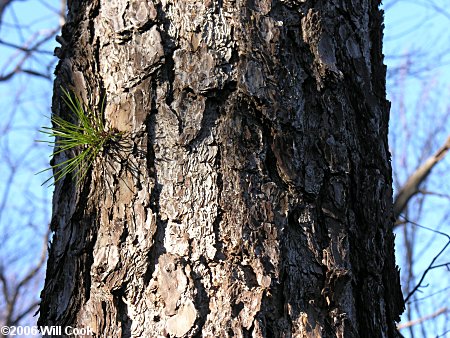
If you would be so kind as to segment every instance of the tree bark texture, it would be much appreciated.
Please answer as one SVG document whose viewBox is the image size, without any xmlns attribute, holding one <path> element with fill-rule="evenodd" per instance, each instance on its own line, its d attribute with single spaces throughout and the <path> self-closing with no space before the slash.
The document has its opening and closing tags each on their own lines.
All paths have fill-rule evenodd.
<svg viewBox="0 0 450 338">
<path fill-rule="evenodd" d="M 63 116 L 68 112 L 61 99 L 60 85 L 74 89 L 90 107 L 99 107 L 102 95 L 106 95 L 105 121 L 108 126 L 126 132 L 126 147 L 105 150 L 97 159 L 85 182 L 78 187 L 69 176 L 55 185 L 51 228 L 54 232 L 40 310 L 40 324 L 91 327 L 97 337 L 399 337 L 395 324 L 404 308 L 394 254 L 390 155 L 387 142 L 389 102 L 385 98 L 385 70 L 382 53 L 382 16 L 377 1 L 190 0 L 186 1 L 95 0 L 91 1 L 69 1 L 68 19 L 62 33 L 52 113 Z M 54 161 L 61 161 L 65 154 L 58 154 Z"/>
</svg>

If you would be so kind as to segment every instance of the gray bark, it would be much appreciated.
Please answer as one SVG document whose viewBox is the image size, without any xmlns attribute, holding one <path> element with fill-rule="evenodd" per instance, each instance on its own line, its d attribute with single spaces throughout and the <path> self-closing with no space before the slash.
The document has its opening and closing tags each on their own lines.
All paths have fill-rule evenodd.
<svg viewBox="0 0 450 338">
<path fill-rule="evenodd" d="M 108 126 L 127 133 L 126 146 L 97 158 L 87 181 L 78 187 L 69 175 L 55 186 L 52 226 L 54 232 L 40 311 L 40 324 L 89 327 L 100 337 L 399 337 L 395 324 L 404 308 L 394 256 L 391 172 L 387 140 L 389 102 L 385 100 L 385 68 L 381 60 L 382 16 L 376 1 L 164 1 L 97 1 L 69 2 L 69 15 L 62 33 L 63 43 L 56 75 L 53 113 L 64 116 L 67 109 L 62 104 L 58 86 L 71 86 L 90 106 L 98 106 L 103 93 L 108 98 L 104 117 Z"/>
</svg>

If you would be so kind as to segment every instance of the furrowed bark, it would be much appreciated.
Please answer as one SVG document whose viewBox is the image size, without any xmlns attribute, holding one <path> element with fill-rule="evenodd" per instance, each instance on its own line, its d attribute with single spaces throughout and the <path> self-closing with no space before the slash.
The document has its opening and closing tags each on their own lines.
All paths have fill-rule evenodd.
<svg viewBox="0 0 450 338">
<path fill-rule="evenodd" d="M 394 256 L 391 171 L 387 141 L 389 103 L 385 97 L 385 68 L 381 51 L 382 15 L 375 1 L 332 2 L 328 1 L 97 1 L 69 3 L 69 16 L 61 37 L 68 43 L 59 53 L 61 60 L 56 71 L 53 113 L 65 115 L 58 89 L 60 84 L 72 86 L 90 105 L 98 106 L 101 95 L 106 94 L 105 120 L 109 127 L 127 132 L 127 146 L 97 159 L 88 180 L 78 190 L 69 177 L 55 186 L 52 228 L 54 232 L 41 308 L 40 324 L 91 327 L 98 337 L 399 337 L 395 323 L 404 308 Z"/>
</svg>

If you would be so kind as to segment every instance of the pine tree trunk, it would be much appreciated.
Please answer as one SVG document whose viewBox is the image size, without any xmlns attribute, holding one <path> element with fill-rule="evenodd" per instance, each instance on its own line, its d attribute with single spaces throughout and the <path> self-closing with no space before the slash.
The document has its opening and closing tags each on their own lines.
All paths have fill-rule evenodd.
<svg viewBox="0 0 450 338">
<path fill-rule="evenodd" d="M 99 107 L 102 95 L 106 95 L 105 121 L 109 128 L 125 132 L 126 145 L 117 149 L 106 148 L 96 160 L 85 181 L 79 187 L 70 175 L 56 184 L 53 203 L 52 240 L 38 324 L 91 328 L 98 337 L 400 337 L 394 325 L 404 307 L 394 258 L 391 171 L 387 139 L 389 103 L 385 98 L 385 69 L 381 52 L 382 16 L 376 1 L 280 1 L 275 0 L 171 1 L 96 1 L 69 1 L 69 17 L 62 34 L 52 113 L 63 116 L 67 109 L 62 103 L 59 85 L 75 90 L 90 107 Z"/>
</svg>

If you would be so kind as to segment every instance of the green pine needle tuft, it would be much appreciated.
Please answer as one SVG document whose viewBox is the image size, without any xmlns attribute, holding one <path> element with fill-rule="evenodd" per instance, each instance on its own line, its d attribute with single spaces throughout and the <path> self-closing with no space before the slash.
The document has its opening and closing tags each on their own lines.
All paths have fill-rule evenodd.
<svg viewBox="0 0 450 338">
<path fill-rule="evenodd" d="M 55 147 L 53 156 L 60 153 L 65 152 L 69 155 L 69 159 L 54 165 L 37 173 L 38 174 L 50 170 L 54 170 L 54 175 L 41 184 L 43 185 L 54 178 L 54 184 L 63 178 L 68 174 L 73 174 L 77 179 L 78 185 L 83 179 L 97 156 L 110 141 L 114 141 L 121 138 L 122 133 L 116 130 L 106 131 L 102 118 L 105 100 L 103 99 L 100 112 L 96 114 L 91 109 L 87 108 L 75 94 L 71 95 L 68 91 L 61 87 L 63 94 L 62 99 L 73 114 L 76 124 L 68 121 L 58 116 L 51 116 L 53 127 L 44 127 L 39 131 L 54 140 L 49 141 L 39 140 L 37 141 L 47 143 Z"/>
</svg>

